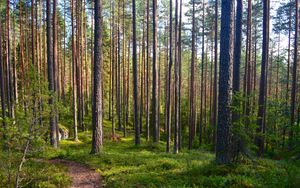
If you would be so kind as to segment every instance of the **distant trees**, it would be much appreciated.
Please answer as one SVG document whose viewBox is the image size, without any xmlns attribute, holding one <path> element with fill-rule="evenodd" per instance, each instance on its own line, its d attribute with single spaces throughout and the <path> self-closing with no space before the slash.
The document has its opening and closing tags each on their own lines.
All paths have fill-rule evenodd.
<svg viewBox="0 0 300 188">
<path fill-rule="evenodd" d="M 196 113 L 195 108 L 195 93 L 194 95 L 195 89 L 195 61 L 196 49 L 195 47 L 196 39 L 195 12 L 195 1 L 193 0 L 192 3 L 193 8 L 192 11 L 192 40 L 191 63 L 190 84 L 189 89 L 190 87 L 189 96 L 189 149 L 191 149 L 195 130 L 195 117 Z"/>
<path fill-rule="evenodd" d="M 295 39 L 294 46 L 294 59 L 292 75 L 292 80 L 291 99 L 291 128 L 289 134 L 289 148 L 292 149 L 294 133 L 293 128 L 295 123 L 296 109 L 296 105 L 297 81 L 297 73 L 298 55 L 298 45 L 299 19 L 299 1 L 297 0 L 295 0 L 295 32 L 294 41 Z"/>
</svg>

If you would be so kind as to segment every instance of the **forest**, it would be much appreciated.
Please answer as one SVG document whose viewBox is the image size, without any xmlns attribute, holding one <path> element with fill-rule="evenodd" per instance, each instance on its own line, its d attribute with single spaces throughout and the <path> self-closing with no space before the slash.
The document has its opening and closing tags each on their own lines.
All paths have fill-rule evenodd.
<svg viewBox="0 0 300 188">
<path fill-rule="evenodd" d="M 266 188 L 300 188 L 300 104 L 299 31 L 299 0 L 61 0 L 0 0 L 0 188 L 48 188 L 151 187 Z"/>
</svg>

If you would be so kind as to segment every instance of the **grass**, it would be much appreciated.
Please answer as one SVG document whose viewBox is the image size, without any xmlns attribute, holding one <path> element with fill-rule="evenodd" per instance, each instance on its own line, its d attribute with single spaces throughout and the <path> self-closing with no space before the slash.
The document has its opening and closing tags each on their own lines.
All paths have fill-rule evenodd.
<svg viewBox="0 0 300 188">
<path fill-rule="evenodd" d="M 267 159 L 257 159 L 253 162 L 247 162 L 242 164 L 227 166 L 217 166 L 214 162 L 214 155 L 208 151 L 202 150 L 193 150 L 189 151 L 185 149 L 176 155 L 165 153 L 165 143 L 155 144 L 147 143 L 143 138 L 141 146 L 135 147 L 132 134 L 126 138 L 121 138 L 120 141 L 110 141 L 108 134 L 106 136 L 103 151 L 98 155 L 90 155 L 91 143 L 91 132 L 85 132 L 79 134 L 80 143 L 69 140 L 62 141 L 59 150 L 49 149 L 38 157 L 43 157 L 47 159 L 54 158 L 61 158 L 75 161 L 86 164 L 100 173 L 103 177 L 103 185 L 106 187 L 217 187 L 274 187 L 278 188 L 283 187 L 300 187 L 300 175 L 299 164 L 283 161 L 275 161 Z M 105 132 L 110 133 L 110 122 L 104 120 Z M 116 134 L 122 134 L 120 131 Z"/>
<path fill-rule="evenodd" d="M 62 188 L 70 186 L 71 180 L 67 175 L 67 170 L 64 166 L 51 164 L 47 161 L 30 158 L 25 162 L 20 175 L 21 179 L 20 180 L 21 187 L 28 188 Z M 19 157 L 13 156 L 9 156 L 13 159 L 17 159 L 16 161 L 12 160 L 8 161 L 9 160 L 2 160 L 6 157 L 2 155 L 0 157 L 0 187 L 15 187 L 15 175 L 17 166 L 13 163 L 19 164 Z M 9 178 L 9 173 L 10 175 L 10 181 Z"/>
</svg>

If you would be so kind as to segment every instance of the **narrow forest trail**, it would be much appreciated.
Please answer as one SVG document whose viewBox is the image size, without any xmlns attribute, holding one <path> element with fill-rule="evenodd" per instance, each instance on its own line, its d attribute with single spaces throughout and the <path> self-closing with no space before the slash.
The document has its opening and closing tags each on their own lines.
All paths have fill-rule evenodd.
<svg viewBox="0 0 300 188">
<path fill-rule="evenodd" d="M 67 167 L 69 176 L 71 177 L 72 183 L 70 188 L 98 188 L 102 187 L 101 183 L 101 179 L 102 179 L 99 173 L 96 172 L 85 165 L 72 161 L 61 159 L 56 159 L 49 161 L 54 164 L 60 164 Z"/>
</svg>

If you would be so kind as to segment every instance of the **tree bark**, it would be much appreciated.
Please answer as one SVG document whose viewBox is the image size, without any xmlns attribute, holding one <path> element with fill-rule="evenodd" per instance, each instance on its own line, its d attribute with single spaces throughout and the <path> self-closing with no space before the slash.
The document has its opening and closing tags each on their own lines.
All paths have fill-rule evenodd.
<svg viewBox="0 0 300 188">
<path fill-rule="evenodd" d="M 263 3 L 263 38 L 262 57 L 261 72 L 260 87 L 259 91 L 258 112 L 258 118 L 257 123 L 258 127 L 256 130 L 257 134 L 263 134 L 265 129 L 264 121 L 265 113 L 266 90 L 267 86 L 267 81 L 266 83 L 267 76 L 266 71 L 268 59 L 269 47 L 269 10 L 270 12 L 269 5 L 269 0 L 264 0 Z M 264 150 L 264 140 L 262 135 L 257 135 L 255 139 L 255 142 L 258 148 L 257 156 L 261 156 L 263 154 Z"/>
<path fill-rule="evenodd" d="M 233 53 L 233 42 L 234 37 L 233 33 L 234 29 L 234 0 L 222 0 L 221 28 L 220 54 L 220 62 L 219 85 L 219 93 L 220 91 L 219 99 L 218 122 L 217 134 L 216 155 L 216 162 L 219 164 L 227 164 L 232 161 L 231 156 L 230 150 L 231 138 L 231 124 L 232 126 L 231 117 L 231 108 L 232 93 L 231 89 L 232 85 L 231 81 L 232 75 Z"/>
<path fill-rule="evenodd" d="M 48 68 L 48 84 L 49 82 L 48 88 L 50 92 L 49 104 L 51 109 L 50 116 L 50 142 L 53 147 L 56 148 L 58 147 L 58 138 L 56 133 L 55 118 L 54 95 L 55 88 L 54 83 L 54 74 L 53 69 L 54 65 L 53 58 L 53 49 L 52 32 L 51 13 L 51 2 L 47 0 L 46 4 L 47 24 L 47 58 L 48 64 L 47 62 Z"/>
<path fill-rule="evenodd" d="M 133 62 L 133 79 L 134 105 L 134 117 L 135 135 L 135 145 L 140 145 L 140 132 L 139 123 L 138 104 L 138 80 L 137 75 L 138 77 L 137 62 L 137 44 L 136 25 L 136 0 L 132 0 L 132 17 L 133 21 L 132 25 L 133 29 L 133 58 L 132 56 Z"/>
<path fill-rule="evenodd" d="M 154 143 L 158 143 L 159 142 L 158 137 L 159 132 L 158 117 L 158 107 L 159 109 L 158 102 L 158 74 L 157 55 L 157 51 L 156 53 L 157 47 L 157 15 L 158 17 L 157 8 L 157 0 L 154 0 L 152 1 L 153 5 L 153 52 L 152 73 L 152 114 L 153 134 L 153 141 Z"/>
<path fill-rule="evenodd" d="M 102 48 L 102 27 L 103 29 L 102 22 L 102 0 L 95 0 L 94 15 L 95 24 L 94 39 L 95 42 L 94 47 L 94 72 L 93 77 L 94 81 L 93 98 L 92 113 L 93 134 L 92 145 L 92 149 L 91 153 L 94 154 L 99 153 L 103 144 L 103 130 L 102 125 L 103 121 L 102 94 L 102 69 L 103 63 Z"/>
</svg>

